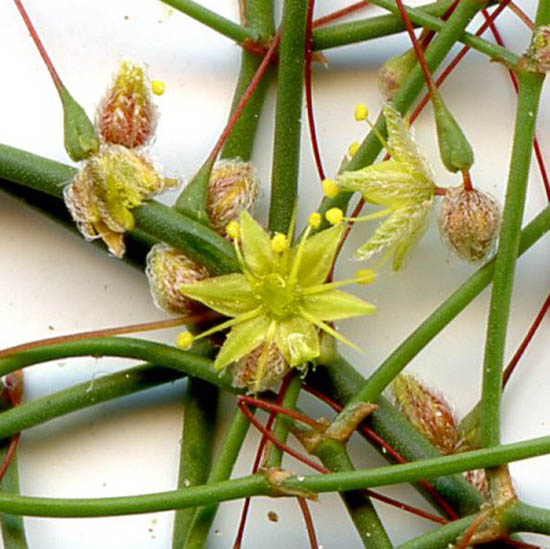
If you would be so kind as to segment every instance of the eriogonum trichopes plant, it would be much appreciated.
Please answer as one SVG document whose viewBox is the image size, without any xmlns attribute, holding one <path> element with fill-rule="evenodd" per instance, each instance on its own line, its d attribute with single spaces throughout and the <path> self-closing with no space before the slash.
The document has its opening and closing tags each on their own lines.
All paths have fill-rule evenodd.
<svg viewBox="0 0 550 549">
<path fill-rule="evenodd" d="M 64 190 L 65 202 L 81 233 L 89 240 L 100 238 L 106 243 L 110 252 L 117 257 L 123 257 L 125 249 L 123 238 L 125 232 L 134 228 L 134 219 L 131 210 L 141 205 L 143 201 L 179 183 L 178 179 L 168 179 L 160 175 L 154 165 L 142 155 L 119 145 L 104 146 L 99 154 L 84 162 L 74 179 Z"/>
<path fill-rule="evenodd" d="M 277 233 L 272 237 L 245 211 L 240 217 L 240 225 L 228 227 L 228 234 L 234 237 L 235 247 L 243 273 L 220 276 L 181 286 L 180 290 L 185 297 L 197 300 L 219 313 L 234 318 L 202 333 L 199 338 L 227 328 L 231 329 L 214 363 L 214 367 L 219 370 L 240 359 L 262 344 L 262 351 L 256 369 L 254 391 L 260 390 L 265 374 L 272 344 L 276 346 L 290 367 L 302 367 L 320 355 L 319 329 L 356 348 L 326 322 L 362 315 L 372 314 L 376 308 L 355 296 L 336 289 L 352 282 L 371 282 L 373 277 L 370 271 L 354 280 L 326 283 L 343 231 L 342 225 L 338 225 L 310 237 L 311 225 L 296 245 L 291 247 L 287 236 Z M 180 338 L 180 344 L 190 344 L 193 339 Z"/>
<path fill-rule="evenodd" d="M 357 259 L 367 259 L 382 251 L 387 250 L 384 260 L 393 253 L 393 269 L 398 270 L 402 265 L 407 253 L 423 233 L 430 213 L 433 207 L 436 188 L 431 170 L 425 157 L 418 148 L 406 123 L 398 112 L 391 104 L 386 103 L 383 110 L 386 121 L 389 139 L 385 146 L 391 158 L 356 171 L 344 171 L 335 178 L 341 189 L 360 192 L 367 203 L 385 207 L 382 211 L 357 219 L 366 220 L 389 216 L 377 229 L 373 235 L 356 253 Z"/>
</svg>

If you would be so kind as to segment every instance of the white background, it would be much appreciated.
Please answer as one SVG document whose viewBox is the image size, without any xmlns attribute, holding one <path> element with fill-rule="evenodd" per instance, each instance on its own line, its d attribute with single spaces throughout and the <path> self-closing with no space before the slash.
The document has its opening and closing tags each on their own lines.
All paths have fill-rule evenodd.
<svg viewBox="0 0 550 549">
<path fill-rule="evenodd" d="M 166 94 L 157 100 L 162 113 L 152 153 L 170 175 L 192 176 L 219 135 L 226 120 L 239 63 L 239 49 L 223 37 L 154 0 L 52 0 L 26 0 L 26 6 L 66 86 L 91 115 L 121 57 L 149 64 L 152 77 L 166 81 Z M 54 335 L 164 318 L 153 306 L 143 274 L 110 257 L 5 194 L 0 194 L 0 347 Z M 30 496 L 100 497 L 168 490 L 175 487 L 183 410 L 181 405 L 184 383 L 180 383 L 98 406 L 26 431 L 20 449 L 21 490 Z M 362 356 L 341 349 L 366 376 L 405 336 L 475 270 L 448 254 L 433 223 L 402 272 L 394 274 L 386 267 L 374 285 L 355 290 L 380 308 L 375 317 L 341 323 L 341 329 L 366 351 Z M 57 94 L 12 2 L 0 2 L 0 63 L 3 83 L 0 89 L 0 142 L 68 163 L 62 144 L 62 114 Z M 444 87 L 445 98 L 473 144 L 477 160 L 472 172 L 474 185 L 503 199 L 516 99 L 503 68 L 474 53 L 469 56 Z M 316 65 L 313 81 L 319 136 L 326 170 L 333 175 L 348 144 L 361 139 L 367 129 L 353 121 L 353 105 L 364 101 L 375 114 L 383 102 L 375 84 L 379 63 L 407 46 L 405 35 L 327 52 L 328 70 Z M 486 291 L 408 367 L 449 398 L 460 416 L 478 401 L 488 295 Z M 170 546 L 172 512 L 119 518 L 91 519 L 26 519 L 28 537 L 32 548 L 165 548 Z M 503 441 L 511 442 L 547 434 L 550 419 L 547 335 L 549 326 L 546 320 L 505 393 L 503 409 Z M 294 500 L 254 500 L 245 539 L 245 547 L 308 547 L 303 523 Z M 548 242 L 537 244 L 519 263 L 506 356 L 512 354 L 549 289 Z M 129 366 L 128 361 L 82 359 L 32 367 L 25 372 L 25 399 L 30 400 Z M 326 548 L 362 546 L 337 496 L 325 496 L 311 506 L 320 543 Z M 531 503 L 550 506 L 550 460 L 549 456 L 511 465 L 519 496 Z M 275 92 L 271 88 L 261 120 L 254 160 L 265 188 L 257 213 L 266 220 Z M 308 140 L 304 132 L 300 195 L 301 220 L 316 207 L 321 196 Z M 376 504 L 395 544 L 428 529 L 431 524 L 386 506 Z M 438 157 L 430 109 L 417 123 L 417 140 L 430 156 L 440 186 L 458 185 L 460 181 L 443 170 Z M 222 504 L 208 547 L 231 547 L 241 507 L 240 502 Z M 505 15 L 502 27 L 507 40 L 519 54 L 528 44 L 528 34 L 512 15 Z M 538 173 L 532 169 L 525 222 L 543 208 L 545 200 Z M 340 262 L 339 276 L 348 277 L 358 265 L 348 260 L 352 250 L 366 240 L 368 227 L 356 228 Z M 382 460 L 360 439 L 352 440 L 352 455 L 357 468 L 382 464 Z M 238 476 L 249 473 L 258 436 L 252 432 L 234 473 Z M 201 0 L 204 5 L 237 20 L 237 0 Z M 546 93 L 539 125 L 544 155 L 548 158 L 550 121 Z M 427 506 L 411 488 L 394 487 L 383 492 L 421 506 Z M 345 5 L 345 1 L 318 0 L 317 16 Z M 328 412 L 304 397 L 299 403 L 314 416 Z M 226 397 L 220 411 L 221 422 L 226 425 L 234 402 Z M 173 342 L 176 330 L 157 334 L 160 341 Z M 279 513 L 279 523 L 268 522 L 266 514 L 270 509 Z M 520 2 L 532 15 L 534 2 Z M 289 460 L 289 469 L 303 470 Z M 172 202 L 174 192 L 163 200 Z"/>
</svg>

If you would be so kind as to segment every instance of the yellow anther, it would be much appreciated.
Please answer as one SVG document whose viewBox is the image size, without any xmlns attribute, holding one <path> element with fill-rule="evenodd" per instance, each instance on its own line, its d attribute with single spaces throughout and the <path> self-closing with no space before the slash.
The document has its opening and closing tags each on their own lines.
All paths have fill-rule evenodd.
<svg viewBox="0 0 550 549">
<path fill-rule="evenodd" d="M 177 347 L 184 350 L 189 348 L 193 342 L 193 336 L 189 331 L 185 331 L 180 333 L 177 337 L 176 342 Z"/>
<path fill-rule="evenodd" d="M 319 213 L 315 212 L 309 216 L 308 220 L 308 224 L 311 228 L 315 229 L 318 229 L 320 225 L 322 220 L 322 216 Z"/>
<path fill-rule="evenodd" d="M 334 198 L 339 194 L 339 189 L 338 185 L 335 180 L 330 179 L 326 179 L 322 181 L 322 187 L 324 196 L 330 198 Z"/>
<path fill-rule="evenodd" d="M 355 274 L 355 279 L 356 283 L 362 285 L 366 285 L 371 283 L 376 279 L 376 274 L 374 270 L 370 269 L 360 269 Z"/>
<path fill-rule="evenodd" d="M 276 233 L 271 240 L 271 246 L 274 252 L 280 253 L 288 249 L 288 241 L 285 235 L 281 233 Z"/>
<path fill-rule="evenodd" d="M 360 146 L 360 144 L 356 142 L 353 142 L 349 147 L 347 152 L 348 154 L 348 156 L 353 157 L 356 153 L 358 150 Z"/>
<path fill-rule="evenodd" d="M 151 83 L 151 87 L 153 94 L 160 96 L 164 94 L 165 88 L 165 84 L 163 81 L 157 80 L 153 80 Z"/>
<path fill-rule="evenodd" d="M 326 219 L 331 225 L 335 225 L 339 224 L 342 220 L 343 218 L 343 211 L 339 208 L 330 208 L 325 214 Z"/>
<path fill-rule="evenodd" d="M 230 238 L 234 240 L 238 240 L 240 237 L 240 224 L 235 221 L 231 221 L 226 227 L 226 233 Z"/>
<path fill-rule="evenodd" d="M 365 121 L 368 116 L 368 110 L 367 108 L 364 104 L 360 103 L 355 106 L 354 116 L 356 121 L 360 122 L 361 121 Z"/>
</svg>

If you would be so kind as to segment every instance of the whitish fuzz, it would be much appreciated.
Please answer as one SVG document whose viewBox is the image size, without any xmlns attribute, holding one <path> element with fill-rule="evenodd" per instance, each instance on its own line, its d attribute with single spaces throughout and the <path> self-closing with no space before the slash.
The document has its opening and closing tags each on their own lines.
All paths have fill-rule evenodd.
<svg viewBox="0 0 550 549">
<path fill-rule="evenodd" d="M 255 170 L 251 163 L 238 160 L 221 160 L 216 163 L 211 173 L 209 184 L 206 210 L 212 227 L 220 234 L 225 234 L 227 225 L 231 222 L 237 220 L 241 212 L 250 210 L 254 204 L 258 195 L 259 185 Z"/>
<path fill-rule="evenodd" d="M 128 61 L 122 61 L 112 84 L 99 106 L 96 115 L 96 126 L 105 143 L 121 145 L 130 149 L 144 145 L 150 141 L 154 135 L 157 121 L 157 111 L 152 99 L 149 79 L 143 66 L 134 64 Z"/>
<path fill-rule="evenodd" d="M 466 190 L 462 187 L 448 189 L 440 204 L 438 219 L 438 223 L 441 235 L 452 251 L 461 258 L 471 262 L 479 262 L 489 257 L 494 250 L 500 222 L 500 210 L 497 202 L 491 195 L 475 190 Z"/>
<path fill-rule="evenodd" d="M 209 273 L 206 268 L 196 263 L 179 251 L 164 243 L 160 243 L 153 246 L 147 256 L 145 272 L 148 280 L 150 289 L 155 305 L 164 311 L 183 315 L 191 313 L 202 307 L 199 303 L 186 297 L 178 289 L 183 284 L 189 284 L 209 277 Z"/>
</svg>

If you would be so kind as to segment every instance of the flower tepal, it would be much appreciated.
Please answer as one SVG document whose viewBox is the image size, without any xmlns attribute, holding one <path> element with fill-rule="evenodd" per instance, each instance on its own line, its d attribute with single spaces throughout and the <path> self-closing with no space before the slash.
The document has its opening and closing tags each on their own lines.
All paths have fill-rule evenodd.
<svg viewBox="0 0 550 549">
<path fill-rule="evenodd" d="M 359 222 L 388 216 L 380 225 L 372 236 L 355 254 L 360 259 L 367 259 L 382 251 L 387 250 L 383 260 L 393 253 L 393 267 L 396 271 L 401 267 L 408 252 L 422 234 L 433 206 L 436 186 L 433 181 L 431 170 L 425 157 L 418 148 L 405 122 L 397 110 L 389 103 L 384 106 L 384 114 L 386 121 L 389 139 L 385 146 L 391 158 L 387 160 L 356 171 L 346 171 L 336 177 L 339 187 L 349 191 L 357 191 L 361 193 L 365 201 L 385 208 L 377 212 L 357 219 Z"/>
<path fill-rule="evenodd" d="M 356 348 L 326 322 L 374 313 L 375 307 L 352 295 L 336 288 L 358 280 L 325 283 L 344 228 L 338 225 L 310 237 L 311 226 L 295 246 L 279 246 L 280 236 L 275 234 L 275 244 L 271 237 L 246 211 L 240 215 L 240 230 L 236 232 L 235 249 L 243 273 L 220 276 L 180 286 L 183 296 L 200 301 L 207 306 L 231 319 L 199 335 L 199 339 L 226 328 L 230 331 L 214 363 L 216 370 L 224 368 L 261 346 L 255 372 L 254 392 L 260 390 L 266 377 L 272 345 L 276 347 L 290 367 L 302 367 L 320 355 L 319 329 Z"/>
<path fill-rule="evenodd" d="M 142 156 L 122 146 L 113 145 L 104 147 L 99 154 L 86 161 L 81 167 L 72 182 L 64 190 L 65 202 L 81 233 L 89 240 L 100 238 L 106 243 L 111 253 L 117 257 L 123 257 L 125 249 L 122 237 L 126 231 L 134 228 L 134 218 L 131 210 L 141 205 L 143 201 L 177 184 L 178 180 L 165 178 L 160 175 L 151 162 Z"/>
</svg>

